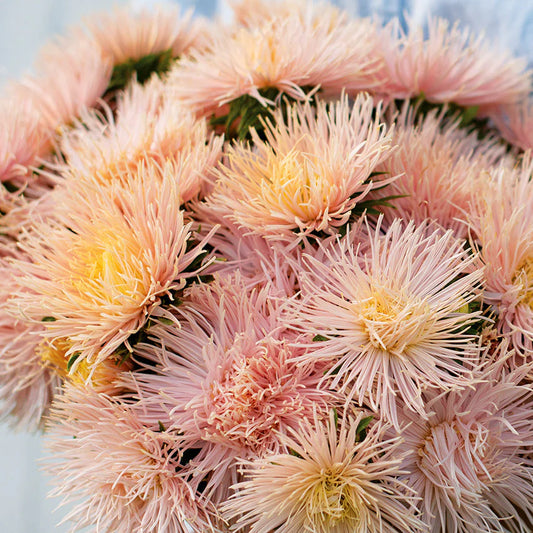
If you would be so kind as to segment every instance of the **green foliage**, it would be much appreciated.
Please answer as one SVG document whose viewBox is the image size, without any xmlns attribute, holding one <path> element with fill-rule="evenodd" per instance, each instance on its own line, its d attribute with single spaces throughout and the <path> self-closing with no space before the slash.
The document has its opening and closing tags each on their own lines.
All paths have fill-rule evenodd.
<svg viewBox="0 0 533 533">
<path fill-rule="evenodd" d="M 372 415 L 362 418 L 357 426 L 356 433 L 356 438 L 357 442 L 359 442 L 363 441 L 366 437 L 367 433 L 367 429 L 369 425 L 373 419 Z"/>
<path fill-rule="evenodd" d="M 69 359 L 67 363 L 67 372 L 71 372 L 70 371 L 72 367 L 79 357 L 80 357 L 81 353 L 82 352 L 78 351 L 74 353 L 73 353 Z"/>
<path fill-rule="evenodd" d="M 212 126 L 224 126 L 226 131 L 226 137 L 229 139 L 236 139 L 242 141 L 251 139 L 250 131 L 253 127 L 257 132 L 260 138 L 264 139 L 264 124 L 268 121 L 273 121 L 273 111 L 277 106 L 281 106 L 282 111 L 286 116 L 286 111 L 289 105 L 295 102 L 295 99 L 274 87 L 259 89 L 259 93 L 266 101 L 275 102 L 275 105 L 269 104 L 264 105 L 254 97 L 248 94 L 245 94 L 235 99 L 229 103 L 229 112 L 225 115 L 217 117 L 213 116 L 210 121 Z M 305 94 L 309 94 L 313 88 L 305 86 L 301 88 Z M 312 103 L 314 97 L 310 99 Z"/>
<path fill-rule="evenodd" d="M 329 340 L 328 337 L 318 334 L 314 336 L 312 340 L 314 342 L 320 342 L 324 341 Z"/>
<path fill-rule="evenodd" d="M 149 54 L 139 59 L 129 59 L 123 63 L 114 66 L 111 78 L 106 93 L 109 93 L 124 89 L 135 75 L 139 84 L 144 84 L 155 73 L 160 77 L 168 71 L 175 59 L 172 53 L 172 48 L 161 52 Z"/>
</svg>

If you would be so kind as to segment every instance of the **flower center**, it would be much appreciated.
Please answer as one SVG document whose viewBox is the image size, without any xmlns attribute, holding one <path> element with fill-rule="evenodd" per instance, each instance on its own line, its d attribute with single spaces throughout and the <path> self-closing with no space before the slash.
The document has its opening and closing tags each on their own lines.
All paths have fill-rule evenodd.
<svg viewBox="0 0 533 533">
<path fill-rule="evenodd" d="M 533 256 L 528 256 L 520 265 L 512 279 L 513 283 L 521 285 L 519 294 L 521 302 L 527 305 L 533 310 Z"/>
<path fill-rule="evenodd" d="M 372 287 L 368 297 L 354 303 L 353 308 L 362 327 L 368 336 L 368 340 L 373 347 L 395 354 L 401 355 L 407 348 L 423 339 L 430 323 L 432 322 L 430 307 L 426 301 L 415 296 L 409 295 L 404 292 L 385 287 Z"/>
</svg>

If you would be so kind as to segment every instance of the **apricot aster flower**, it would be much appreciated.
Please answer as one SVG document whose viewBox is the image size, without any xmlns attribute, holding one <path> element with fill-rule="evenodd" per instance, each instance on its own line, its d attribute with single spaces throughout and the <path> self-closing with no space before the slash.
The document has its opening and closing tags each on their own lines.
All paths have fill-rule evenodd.
<svg viewBox="0 0 533 533">
<path fill-rule="evenodd" d="M 47 446 L 54 456 L 47 463 L 47 470 L 54 475 L 54 495 L 63 497 L 62 504 L 74 504 L 64 519 L 74 522 L 74 530 L 93 525 L 97 530 L 121 533 L 156 531 L 172 531 L 178 533 L 188 533 L 192 530 L 215 533 L 221 531 L 216 526 L 214 505 L 202 496 L 199 489 L 200 479 L 195 477 L 180 436 L 157 427 L 147 427 L 141 421 L 142 413 L 140 408 L 98 393 L 92 389 L 69 385 L 53 406 L 48 427 Z"/>
<path fill-rule="evenodd" d="M 482 37 L 475 38 L 468 30 L 460 30 L 458 24 L 452 26 L 444 19 L 433 18 L 429 20 L 427 38 L 422 28 L 411 24 L 407 35 L 402 35 L 397 21 L 383 30 L 380 41 L 383 46 L 383 57 L 386 64 L 384 79 L 384 92 L 392 98 L 409 98 L 421 95 L 430 102 L 452 102 L 461 106 L 475 106 L 490 107 L 517 102 L 528 94 L 530 89 L 530 73 L 526 71 L 527 61 L 511 57 L 509 53 L 502 52 L 490 47 Z"/>
<path fill-rule="evenodd" d="M 402 218 L 406 221 L 411 220 L 418 224 L 429 218 L 435 221 L 446 229 L 452 229 L 457 237 L 466 238 L 469 229 L 464 220 L 464 214 L 473 198 L 489 179 L 488 172 L 504 155 L 504 148 L 493 140 L 479 141 L 476 133 L 466 133 L 457 122 L 447 122 L 435 112 L 430 113 L 425 119 L 416 124 L 414 109 L 406 107 L 397 119 L 394 133 L 393 144 L 397 148 L 385 162 L 380 165 L 378 170 L 399 178 L 388 186 L 386 195 L 399 196 L 392 201 L 392 207 L 383 206 L 382 210 L 388 223 L 397 218 Z"/>
<path fill-rule="evenodd" d="M 85 24 L 104 57 L 110 59 L 114 65 L 120 64 L 130 59 L 136 60 L 149 55 L 171 50 L 173 57 L 179 57 L 193 47 L 201 46 L 206 41 L 205 28 L 205 23 L 199 19 L 192 19 L 192 11 L 182 14 L 178 6 L 162 5 L 150 10 L 144 9 L 136 11 L 130 8 L 116 8 L 112 14 L 101 13 L 87 20 Z"/>
<path fill-rule="evenodd" d="M 286 322 L 308 335 L 320 335 L 324 340 L 313 343 L 315 347 L 303 356 L 302 362 L 319 359 L 329 360 L 331 384 L 362 404 L 366 403 L 397 427 L 396 397 L 403 398 L 410 408 L 425 418 L 425 407 L 420 396 L 421 390 L 429 386 L 445 389 L 464 383 L 469 377 L 466 362 L 476 358 L 477 350 L 472 337 L 462 331 L 476 314 L 460 312 L 461 308 L 478 296 L 482 270 L 471 268 L 476 259 L 465 252 L 462 241 L 457 241 L 450 232 L 431 231 L 424 225 L 417 227 L 412 223 L 405 225 L 396 219 L 382 236 L 380 222 L 375 230 L 370 230 L 367 252 L 359 257 L 355 237 L 348 233 L 344 240 L 331 241 L 330 246 L 324 251 L 326 260 L 317 260 L 314 256 L 304 255 L 300 266 L 302 299 L 294 299 Z"/>
<path fill-rule="evenodd" d="M 180 327 L 162 325 L 153 328 L 150 343 L 137 347 L 136 356 L 156 364 L 160 371 L 135 376 L 141 389 L 156 397 L 156 403 L 164 406 L 173 428 L 183 433 L 185 439 L 202 440 L 213 445 L 203 463 L 205 471 L 218 470 L 209 481 L 215 486 L 219 477 L 235 467 L 235 457 L 249 457 L 280 449 L 278 433 L 283 434 L 290 427 L 296 427 L 301 419 L 312 416 L 315 411 L 324 410 L 327 400 L 334 396 L 318 387 L 323 375 L 323 366 L 312 361 L 300 366 L 291 361 L 304 350 L 292 345 L 296 338 L 279 323 L 280 309 L 270 286 L 248 291 L 237 275 L 231 277 L 216 277 L 212 283 L 192 286 L 177 311 Z"/>
<path fill-rule="evenodd" d="M 302 420 L 300 426 L 281 438 L 290 451 L 266 456 L 244 463 L 245 480 L 235 485 L 235 495 L 224 507 L 225 513 L 229 518 L 240 517 L 231 529 L 253 533 L 269 533 L 274 530 L 281 533 L 296 533 L 307 531 L 318 533 L 364 533 L 422 531 L 422 525 L 413 512 L 413 500 L 401 492 L 401 485 L 395 479 L 401 459 L 398 449 L 399 442 L 397 438 L 388 439 L 385 435 L 385 427 L 379 423 L 371 424 L 363 441 L 358 438 L 357 429 L 365 415 L 361 413 L 354 417 L 343 417 L 337 421 L 333 415 L 325 422 L 315 421 L 314 427 L 308 420 Z"/>
<path fill-rule="evenodd" d="M 425 398 L 430 416 L 424 421 L 406 410 L 403 421 L 407 426 L 402 433 L 405 448 L 413 451 L 402 464 L 402 469 L 410 472 L 400 478 L 417 493 L 423 520 L 427 523 L 429 532 L 469 533 L 473 531 L 510 532 L 529 532 L 532 521 L 533 490 L 531 480 L 533 475 L 531 455 L 533 444 L 533 426 L 530 414 L 533 407 L 533 394 L 531 388 L 519 384 L 531 369 L 531 364 L 509 372 L 505 372 L 506 343 L 498 348 L 500 361 L 492 363 L 475 374 L 471 385 L 461 390 L 457 389 L 447 394 L 429 393 Z"/>
<path fill-rule="evenodd" d="M 149 315 L 162 312 L 159 307 L 161 298 L 183 288 L 187 277 L 197 274 L 186 270 L 203 251 L 204 241 L 188 247 L 192 224 L 186 224 L 180 205 L 179 181 L 171 179 L 156 181 L 150 173 L 141 171 L 127 190 L 117 187 L 102 192 L 97 188 L 90 190 L 87 183 L 55 190 L 60 198 L 55 218 L 38 226 L 36 231 L 29 233 L 23 244 L 33 263 L 17 263 L 22 279 L 33 291 L 32 295 L 22 294 L 13 303 L 14 311 L 38 321 L 51 316 L 46 325 L 46 337 L 69 339 L 71 346 L 66 355 L 81 352 L 72 370 L 85 358 L 98 362 L 109 356 L 143 326 Z"/>
<path fill-rule="evenodd" d="M 374 117 L 373 99 L 366 95 L 359 95 L 352 105 L 346 97 L 329 105 L 320 101 L 316 110 L 310 105 L 295 104 L 288 110 L 286 119 L 281 111 L 275 113 L 275 126 L 269 124 L 264 142 L 253 132 L 254 149 L 244 144 L 236 144 L 227 150 L 228 163 L 222 167 L 210 204 L 228 212 L 228 216 L 240 224 L 262 235 L 293 240 L 295 231 L 304 234 L 314 231 L 330 232 L 332 227 L 340 226 L 348 221 L 352 209 L 373 189 L 388 183 L 395 178 L 378 176 L 374 180 L 370 175 L 377 165 L 390 155 L 391 136 L 384 124 Z"/>
<path fill-rule="evenodd" d="M 239 28 L 232 34 L 225 32 L 215 39 L 213 47 L 204 52 L 194 52 L 178 64 L 170 74 L 169 81 L 177 97 L 191 107 L 197 114 L 210 115 L 223 105 L 247 93 L 261 102 L 266 103 L 258 90 L 274 87 L 298 100 L 306 98 L 302 87 L 319 87 L 324 93 L 340 95 L 341 91 L 353 92 L 367 89 L 373 85 L 372 75 L 376 69 L 377 55 L 373 53 L 377 46 L 376 40 L 377 32 L 375 25 L 366 20 L 352 20 L 344 13 L 335 9 L 325 9 L 318 18 L 315 12 L 309 14 L 295 13 L 283 18 L 265 19 L 261 24 L 248 28 Z"/>
<path fill-rule="evenodd" d="M 531 179 L 533 173 L 533 161 L 528 153 L 518 168 L 511 170 L 504 167 L 493 173 L 493 179 L 484 189 L 480 190 L 472 209 L 466 214 L 480 249 L 480 256 L 485 266 L 486 293 L 484 299 L 496 311 L 498 331 L 504 335 L 510 337 L 514 346 L 520 354 L 529 358 L 533 347 L 533 186 Z"/>
</svg>

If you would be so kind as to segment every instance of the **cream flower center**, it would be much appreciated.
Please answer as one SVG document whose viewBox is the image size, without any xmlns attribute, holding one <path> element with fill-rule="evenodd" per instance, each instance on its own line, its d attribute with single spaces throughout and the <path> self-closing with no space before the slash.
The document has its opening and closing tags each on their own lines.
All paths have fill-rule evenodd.
<svg viewBox="0 0 533 533">
<path fill-rule="evenodd" d="M 430 307 L 426 301 L 416 296 L 407 294 L 406 292 L 385 287 L 372 287 L 368 297 L 354 303 L 353 308 L 357 316 L 358 321 L 367 335 L 369 343 L 374 347 L 391 353 L 401 355 L 408 347 L 421 341 L 424 337 L 429 325 L 432 321 Z"/>
<path fill-rule="evenodd" d="M 513 283 L 520 285 L 519 297 L 521 302 L 533 309 L 533 256 L 528 256 L 520 265 L 512 279 Z"/>
</svg>

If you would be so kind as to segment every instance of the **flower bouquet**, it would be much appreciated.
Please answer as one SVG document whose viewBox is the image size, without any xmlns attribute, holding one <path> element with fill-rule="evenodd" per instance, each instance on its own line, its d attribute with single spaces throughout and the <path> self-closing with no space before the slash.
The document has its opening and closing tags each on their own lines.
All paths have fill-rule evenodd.
<svg viewBox="0 0 533 533">
<path fill-rule="evenodd" d="M 1 100 L 0 167 L 0 394 L 2 414 L 15 428 L 43 429 L 49 452 L 45 467 L 53 474 L 73 527 L 121 533 L 175 532 L 326 533 L 381 532 L 530 532 L 533 528 L 533 114 L 528 98 L 532 87 L 526 63 L 492 49 L 487 42 L 441 20 L 430 20 L 426 34 L 413 24 L 353 18 L 329 4 L 254 1 L 234 2 L 231 24 L 197 19 L 167 7 L 151 12 L 120 11 L 93 19 L 44 48 L 32 75 L 11 84 Z"/>
</svg>

